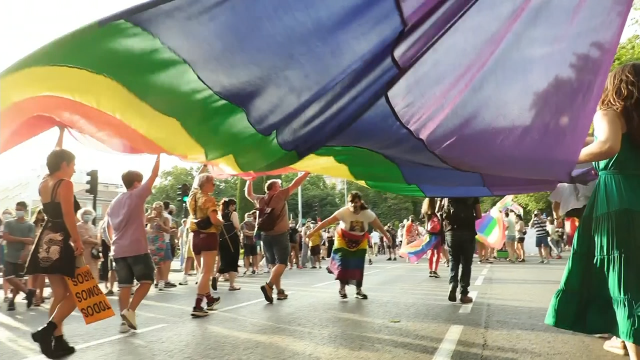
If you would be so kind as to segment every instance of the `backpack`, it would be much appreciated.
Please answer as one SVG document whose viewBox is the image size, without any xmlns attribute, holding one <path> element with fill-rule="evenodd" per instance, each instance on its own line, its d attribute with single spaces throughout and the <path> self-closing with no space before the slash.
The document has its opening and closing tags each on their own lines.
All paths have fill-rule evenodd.
<svg viewBox="0 0 640 360">
<path fill-rule="evenodd" d="M 443 218 L 447 224 L 446 228 L 451 229 L 462 229 L 475 230 L 475 223 L 476 219 L 475 212 L 475 207 L 473 206 L 470 198 L 451 198 L 453 199 L 446 198 L 444 201 Z"/>
</svg>

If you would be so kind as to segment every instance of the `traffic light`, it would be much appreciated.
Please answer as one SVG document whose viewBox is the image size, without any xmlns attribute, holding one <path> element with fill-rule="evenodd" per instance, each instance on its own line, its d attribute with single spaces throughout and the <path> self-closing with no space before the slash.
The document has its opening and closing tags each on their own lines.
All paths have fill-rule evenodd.
<svg viewBox="0 0 640 360">
<path fill-rule="evenodd" d="M 178 199 L 177 198 L 178 203 L 186 203 L 188 200 L 189 195 L 190 191 L 190 187 L 186 184 L 182 184 L 178 189 L 177 195 Z"/>
<path fill-rule="evenodd" d="M 97 196 L 98 192 L 98 171 L 96 170 L 92 170 L 87 173 L 87 175 L 90 179 L 85 183 L 89 185 L 89 188 L 85 191 L 89 194 L 93 195 L 94 197 Z"/>
</svg>

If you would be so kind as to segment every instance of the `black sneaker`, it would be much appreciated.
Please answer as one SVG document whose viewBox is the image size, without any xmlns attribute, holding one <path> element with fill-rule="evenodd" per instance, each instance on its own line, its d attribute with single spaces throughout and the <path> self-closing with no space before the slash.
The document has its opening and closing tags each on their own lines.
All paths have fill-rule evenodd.
<svg viewBox="0 0 640 360">
<path fill-rule="evenodd" d="M 373 264 L 372 259 L 369 259 L 369 265 L 372 265 Z"/>
<path fill-rule="evenodd" d="M 213 301 L 211 302 L 207 302 L 207 308 L 205 308 L 209 311 L 213 311 L 215 306 L 219 304 L 221 300 L 221 298 L 219 297 L 213 297 Z"/>
<path fill-rule="evenodd" d="M 392 261 L 392 258 L 390 257 L 385 260 L 387 261 Z"/>
<path fill-rule="evenodd" d="M 15 311 L 16 309 L 15 305 L 15 301 L 14 300 L 10 300 L 7 307 L 7 311 Z"/>
<path fill-rule="evenodd" d="M 361 299 L 365 300 L 369 298 L 368 297 L 361 289 L 357 291 L 355 296 L 357 299 Z"/>
<path fill-rule="evenodd" d="M 191 314 L 192 317 L 205 317 L 209 315 L 208 311 L 206 310 L 201 306 L 196 306 L 198 307 L 194 307 Z"/>
<path fill-rule="evenodd" d="M 429 277 L 432 278 L 434 277 L 434 271 L 429 271 Z"/>
<path fill-rule="evenodd" d="M 457 287 L 451 286 L 450 287 L 450 288 L 448 296 L 448 300 L 451 302 L 456 302 L 457 300 Z"/>
<path fill-rule="evenodd" d="M 178 286 L 174 283 L 170 282 L 165 282 L 165 288 L 175 288 Z"/>
<path fill-rule="evenodd" d="M 435 271 L 433 271 L 433 276 L 431 277 L 436 278 L 440 278 L 440 275 Z"/>
<path fill-rule="evenodd" d="M 339 294 L 342 300 L 343 299 L 347 299 L 348 297 L 346 293 L 346 290 L 339 290 Z"/>
<path fill-rule="evenodd" d="M 115 294 L 113 290 L 112 289 L 108 290 L 105 294 L 107 296 L 114 296 Z"/>
<path fill-rule="evenodd" d="M 394 256 L 393 261 L 397 261 L 397 258 L 395 257 Z"/>
<path fill-rule="evenodd" d="M 27 292 L 26 299 L 27 305 L 27 309 L 28 309 L 33 305 L 35 296 L 36 296 L 36 290 L 34 289 L 28 289 Z"/>
</svg>

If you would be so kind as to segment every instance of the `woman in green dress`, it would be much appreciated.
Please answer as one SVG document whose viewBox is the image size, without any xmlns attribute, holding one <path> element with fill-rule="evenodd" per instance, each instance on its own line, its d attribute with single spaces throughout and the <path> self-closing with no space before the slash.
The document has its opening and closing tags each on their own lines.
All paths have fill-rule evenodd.
<svg viewBox="0 0 640 360">
<path fill-rule="evenodd" d="M 587 139 L 587 145 L 581 151 L 578 163 L 592 162 L 600 175 L 576 233 L 571 257 L 568 262 L 560 288 L 552 299 L 545 322 L 558 328 L 589 334 L 609 333 L 624 341 L 631 359 L 638 359 L 637 345 L 640 341 L 640 63 L 631 63 L 616 68 L 609 76 L 594 119 L 594 139 Z"/>
</svg>

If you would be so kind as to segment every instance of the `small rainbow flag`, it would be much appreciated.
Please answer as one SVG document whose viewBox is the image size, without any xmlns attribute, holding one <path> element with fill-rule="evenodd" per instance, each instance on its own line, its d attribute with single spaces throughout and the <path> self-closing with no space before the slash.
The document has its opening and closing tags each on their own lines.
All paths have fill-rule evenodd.
<svg viewBox="0 0 640 360">
<path fill-rule="evenodd" d="M 476 230 L 477 234 L 476 239 L 493 248 L 501 249 L 506 239 L 504 219 L 503 215 L 498 211 L 492 211 L 490 213 L 484 214 L 481 219 L 476 221 Z"/>
<path fill-rule="evenodd" d="M 403 244 L 399 252 L 400 256 L 404 258 L 408 258 L 410 262 L 414 263 L 418 261 L 427 254 L 427 252 L 440 244 L 441 238 L 439 235 L 428 234 L 421 239 L 422 240 L 415 241 L 409 244 Z"/>
</svg>

